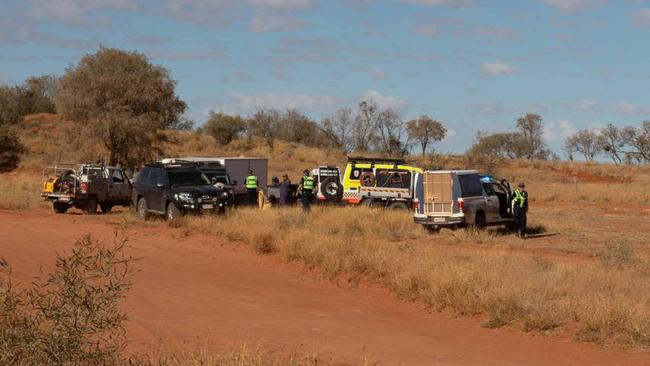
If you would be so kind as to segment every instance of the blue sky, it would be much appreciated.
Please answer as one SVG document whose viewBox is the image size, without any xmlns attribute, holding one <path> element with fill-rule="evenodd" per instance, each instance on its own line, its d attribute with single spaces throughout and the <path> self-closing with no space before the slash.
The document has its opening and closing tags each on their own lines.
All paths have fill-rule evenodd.
<svg viewBox="0 0 650 366">
<path fill-rule="evenodd" d="M 580 128 L 600 128 L 608 123 L 639 126 L 641 121 L 650 118 L 650 46 L 650 1 L 646 0 L 355 0 L 161 0 L 26 0 L 20 1 L 0 0 L 0 83 L 17 83 L 32 75 L 62 74 L 84 54 L 95 52 L 100 45 L 144 52 L 153 62 L 167 67 L 178 84 L 177 93 L 190 105 L 186 114 L 200 126 L 210 110 L 247 114 L 259 107 L 299 108 L 318 121 L 344 106 L 354 107 L 362 99 L 372 99 L 382 106 L 397 109 L 406 120 L 425 113 L 443 122 L 451 131 L 450 136 L 436 147 L 441 151 L 462 152 L 468 147 L 477 130 L 493 132 L 511 130 L 516 118 L 528 112 L 541 114 L 546 126 L 545 139 L 557 153 L 567 135 Z"/>
</svg>

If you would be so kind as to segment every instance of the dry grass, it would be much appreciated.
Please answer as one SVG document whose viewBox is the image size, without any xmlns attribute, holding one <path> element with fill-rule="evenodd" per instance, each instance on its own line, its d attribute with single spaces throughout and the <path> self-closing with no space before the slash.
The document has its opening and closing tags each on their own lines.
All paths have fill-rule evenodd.
<svg viewBox="0 0 650 366">
<path fill-rule="evenodd" d="M 456 251 L 451 247 L 415 244 L 437 239 L 411 223 L 408 214 L 359 208 L 340 208 L 316 207 L 310 215 L 304 215 L 298 209 L 276 210 L 238 210 L 224 217 L 189 217 L 183 222 L 186 228 L 225 237 L 229 240 L 246 243 L 262 254 L 276 253 L 289 261 L 301 262 L 318 269 L 325 278 L 355 282 L 361 279 L 370 279 L 390 288 L 400 299 L 421 301 L 428 309 L 462 315 L 488 314 L 489 318 L 485 325 L 491 327 L 514 325 L 526 331 L 548 331 L 562 326 L 577 325 L 576 339 L 594 342 L 614 341 L 622 345 L 650 346 L 650 281 L 650 262 L 624 244 L 607 247 L 600 261 L 593 260 L 576 263 L 554 260 L 530 253 L 501 250 Z M 475 233 L 459 230 L 452 235 L 467 235 L 459 240 L 477 242 L 476 237 L 486 236 L 486 243 L 499 237 L 492 233 Z"/>
<path fill-rule="evenodd" d="M 298 209 L 276 210 L 239 210 L 230 212 L 224 217 L 189 217 L 169 225 L 185 235 L 195 230 L 213 234 L 229 241 L 245 243 L 262 255 L 280 255 L 288 261 L 303 263 L 319 271 L 325 278 L 348 281 L 371 280 L 389 288 L 401 299 L 419 301 L 432 310 L 464 315 L 487 314 L 487 327 L 512 325 L 527 331 L 548 331 L 559 328 L 575 329 L 575 339 L 593 342 L 613 342 L 638 346 L 650 346 L 650 249 L 648 219 L 650 212 L 650 167 L 531 161 L 508 161 L 493 173 L 512 182 L 525 181 L 531 196 L 530 223 L 540 238 L 523 242 L 502 231 L 443 230 L 439 235 L 431 235 L 413 223 L 410 214 L 350 207 L 340 208 L 315 207 L 311 215 L 303 215 Z M 190 132 L 170 131 L 163 149 L 168 156 L 199 155 L 264 156 L 270 158 L 269 176 L 286 172 L 295 179 L 303 169 L 324 164 L 343 166 L 345 157 L 341 154 L 280 142 L 272 150 L 257 141 L 238 140 L 226 148 L 219 147 L 211 137 Z M 40 169 L 56 155 L 40 136 L 26 143 L 33 153 L 16 173 L 0 175 L 0 208 L 18 210 L 45 207 L 39 197 Z M 462 157 L 440 156 L 434 159 L 416 160 L 415 164 L 426 167 L 467 168 Z M 144 225 L 131 212 L 109 216 L 108 221 L 125 229 Z M 167 225 L 160 221 L 149 221 L 146 225 Z"/>
<path fill-rule="evenodd" d="M 17 210 L 22 210 L 34 208 L 48 207 L 40 196 L 41 184 L 41 175 L 31 171 L 15 171 L 11 173 L 0 174 L 0 209 Z"/>
<path fill-rule="evenodd" d="M 306 355 L 295 352 L 272 352 L 258 346 L 250 346 L 245 344 L 231 350 L 216 353 L 214 352 L 204 351 L 159 358 L 151 364 L 162 366 L 315 366 L 319 365 L 324 366 L 349 366 L 354 365 L 365 366 L 376 365 L 376 363 L 365 360 L 355 363 L 349 363 L 337 362 L 333 360 L 314 355 Z"/>
</svg>

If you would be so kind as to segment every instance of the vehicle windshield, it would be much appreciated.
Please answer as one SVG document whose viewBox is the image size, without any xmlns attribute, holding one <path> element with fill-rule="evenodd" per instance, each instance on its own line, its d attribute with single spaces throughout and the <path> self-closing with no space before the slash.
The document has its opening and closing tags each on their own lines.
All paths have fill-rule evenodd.
<svg viewBox="0 0 650 366">
<path fill-rule="evenodd" d="M 191 171 L 187 170 L 185 171 L 173 171 L 169 172 L 169 178 L 170 186 L 174 186 L 189 185 L 193 186 L 202 185 L 209 185 L 211 184 L 207 177 L 202 173 L 198 171 Z"/>
<path fill-rule="evenodd" d="M 226 185 L 230 185 L 231 184 L 229 178 L 229 177 L 226 173 L 225 175 L 221 173 L 206 173 L 206 175 L 212 182 L 212 179 L 216 179 L 216 183 L 221 183 Z"/>
</svg>

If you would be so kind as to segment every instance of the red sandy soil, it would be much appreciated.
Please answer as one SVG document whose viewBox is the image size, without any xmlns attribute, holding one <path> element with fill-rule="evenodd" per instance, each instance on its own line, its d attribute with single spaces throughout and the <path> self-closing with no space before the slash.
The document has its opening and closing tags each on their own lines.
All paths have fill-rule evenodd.
<svg viewBox="0 0 650 366">
<path fill-rule="evenodd" d="M 642 351 L 603 350 L 593 345 L 576 343 L 564 337 L 525 334 L 513 329 L 484 330 L 476 319 L 453 319 L 441 314 L 429 314 L 417 305 L 398 301 L 387 291 L 371 285 L 348 289 L 317 278 L 299 267 L 285 264 L 279 258 L 258 256 L 242 245 L 231 244 L 220 238 L 188 233 L 183 230 L 158 226 L 127 230 L 131 245 L 130 254 L 138 258 L 134 286 L 125 301 L 125 309 L 129 315 L 128 332 L 134 350 L 155 352 L 194 351 L 201 347 L 210 349 L 228 347 L 246 342 L 278 350 L 293 350 L 341 361 L 356 362 L 365 359 L 386 365 L 650 365 L 650 354 Z M 14 279 L 25 284 L 42 266 L 46 271 L 52 267 L 55 252 L 65 252 L 83 233 L 90 233 L 109 243 L 117 226 L 108 224 L 105 216 L 56 215 L 43 212 L 20 213 L 0 211 L 0 256 L 12 264 Z"/>
</svg>

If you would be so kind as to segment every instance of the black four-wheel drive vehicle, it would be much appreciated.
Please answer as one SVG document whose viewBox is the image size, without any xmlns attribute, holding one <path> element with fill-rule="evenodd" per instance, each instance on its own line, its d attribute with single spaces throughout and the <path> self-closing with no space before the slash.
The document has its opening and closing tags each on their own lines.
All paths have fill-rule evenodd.
<svg viewBox="0 0 650 366">
<path fill-rule="evenodd" d="M 167 219 L 172 220 L 183 214 L 192 213 L 222 213 L 230 201 L 227 191 L 216 188 L 201 170 L 194 163 L 186 162 L 178 162 L 170 164 L 156 163 L 146 164 L 135 179 L 132 199 L 139 216 L 145 219 L 151 214 L 165 215 Z"/>
</svg>

